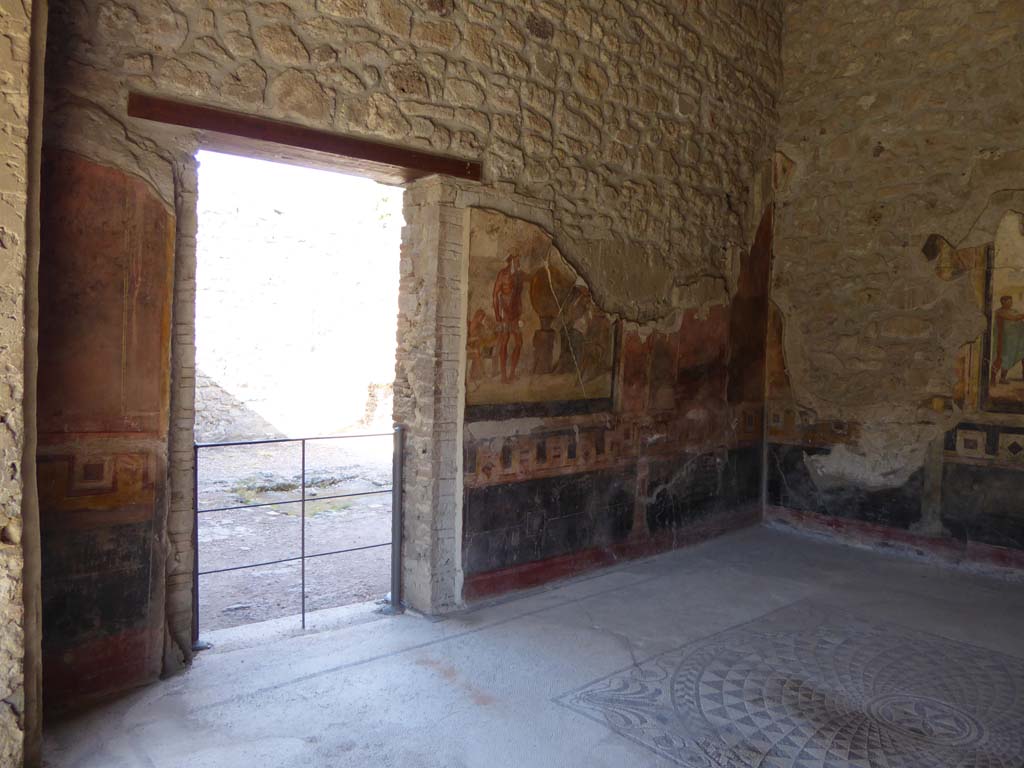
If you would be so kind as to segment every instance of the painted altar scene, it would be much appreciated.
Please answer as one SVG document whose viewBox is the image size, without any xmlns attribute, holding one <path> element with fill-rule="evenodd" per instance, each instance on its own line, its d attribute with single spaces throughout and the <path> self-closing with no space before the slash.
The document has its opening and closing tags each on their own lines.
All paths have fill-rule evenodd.
<svg viewBox="0 0 1024 768">
<path fill-rule="evenodd" d="M 1024 218 L 1018 214 L 1004 217 L 997 232 L 995 243 L 990 255 L 989 284 L 988 288 L 989 350 L 987 370 L 982 373 L 988 377 L 986 410 L 1024 412 Z"/>
<path fill-rule="evenodd" d="M 615 321 L 596 306 L 587 287 L 540 227 L 493 211 L 475 209 L 469 212 L 469 267 L 467 357 L 467 406 L 599 400 L 612 396 Z"/>
</svg>

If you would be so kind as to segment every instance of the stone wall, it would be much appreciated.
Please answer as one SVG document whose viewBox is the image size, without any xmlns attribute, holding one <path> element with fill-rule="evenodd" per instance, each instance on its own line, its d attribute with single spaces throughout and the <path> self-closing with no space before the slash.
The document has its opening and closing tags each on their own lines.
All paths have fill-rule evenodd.
<svg viewBox="0 0 1024 768">
<path fill-rule="evenodd" d="M 1023 488 L 1020 397 L 1010 392 L 1021 373 L 1013 369 L 1007 396 L 987 395 L 999 375 L 992 370 L 996 333 L 988 327 L 999 307 L 998 294 L 993 306 L 992 259 L 999 259 L 997 229 L 1007 212 L 1024 210 L 1024 148 L 1019 131 L 1024 112 L 1024 6 L 1014 0 L 951 0 L 912 4 L 797 0 L 787 3 L 778 169 L 788 186 L 781 194 L 772 295 L 775 305 L 769 378 L 772 500 L 779 505 L 926 537 L 956 538 L 961 552 L 977 544 L 1024 548 L 1024 519 L 1018 499 Z M 1006 256 L 1006 268 L 1024 267 L 1024 257 Z"/>
<path fill-rule="evenodd" d="M 499 184 L 545 205 L 569 259 L 592 277 L 595 292 L 610 309 L 638 319 L 656 316 L 707 291 L 722 293 L 731 260 L 749 239 L 760 213 L 751 206 L 749 184 L 771 142 L 779 75 L 780 1 L 738 0 L 715 3 L 590 2 L 572 3 L 428 0 L 299 0 L 263 3 L 137 0 L 54 3 L 50 79 L 51 138 L 140 171 L 170 195 L 170 176 L 149 153 L 145 126 L 124 121 L 126 93 L 135 90 L 174 96 L 483 161 L 488 185 Z"/>
<path fill-rule="evenodd" d="M 26 697 L 32 705 L 32 691 L 26 691 L 27 676 L 26 643 L 38 642 L 27 625 L 24 594 L 32 589 L 22 581 L 28 555 L 23 555 L 23 528 L 35 522 L 23 517 L 23 505 L 35 494 L 22 489 L 29 469 L 23 465 L 23 451 L 26 441 L 26 362 L 32 358 L 24 347 L 26 330 L 26 300 L 29 178 L 31 173 L 29 153 L 30 41 L 32 4 L 5 1 L 0 6 L 0 28 L 5 40 L 5 53 L 0 68 L 0 99 L 3 139 L 0 150 L 5 171 L 0 186 L 0 316 L 0 347 L 3 351 L 5 385 L 0 396 L 0 414 L 4 427 L 0 436 L 0 456 L 4 469 L 0 483 L 0 765 L 19 765 L 23 755 L 26 726 Z"/>
<path fill-rule="evenodd" d="M 394 421 L 405 426 L 406 464 L 403 477 L 404 521 L 402 595 L 406 604 L 443 613 L 461 604 L 462 586 L 459 545 L 461 528 L 458 522 L 458 474 L 460 403 L 459 389 L 463 315 L 461 281 L 464 259 L 462 213 L 455 208 L 456 187 L 446 179 L 431 177 L 410 185 L 405 195 L 401 255 L 394 408 Z"/>
<path fill-rule="evenodd" d="M 482 185 L 455 184 L 412 214 L 445 230 L 428 242 L 433 249 L 453 248 L 448 208 L 487 207 L 537 223 L 553 234 L 602 307 L 626 320 L 672 325 L 688 310 L 702 314 L 729 303 L 765 205 L 754 181 L 773 145 L 780 78 L 781 0 L 732 0 L 717 3 L 587 2 L 569 4 L 483 0 L 338 0 L 244 3 L 239 0 L 60 0 L 53 5 L 47 77 L 47 143 L 147 182 L 168 207 L 178 207 L 178 274 L 187 269 L 192 232 L 191 194 L 177 174 L 198 146 L 198 136 L 126 118 L 127 94 L 142 91 L 483 161 Z M 427 612 L 447 609 L 460 601 L 459 432 L 449 417 L 455 394 L 450 355 L 463 354 L 449 306 L 427 307 L 428 329 L 452 335 L 399 360 L 394 410 L 411 425 L 408 470 L 407 572 L 411 603 Z M 167 599 L 175 611 L 167 645 L 170 657 L 183 652 L 183 626 L 191 588 L 181 576 L 188 565 L 184 417 L 193 401 L 176 381 L 171 462 Z M 176 314 L 174 370 L 186 381 L 193 371 L 188 320 Z M 440 393 L 402 394 L 403 371 L 414 374 L 409 386 L 440 387 Z M 179 280 L 175 313 L 189 311 L 189 289 Z M 399 326 L 399 347 L 412 351 L 412 325 Z M 407 243 L 402 263 L 416 262 Z"/>
</svg>

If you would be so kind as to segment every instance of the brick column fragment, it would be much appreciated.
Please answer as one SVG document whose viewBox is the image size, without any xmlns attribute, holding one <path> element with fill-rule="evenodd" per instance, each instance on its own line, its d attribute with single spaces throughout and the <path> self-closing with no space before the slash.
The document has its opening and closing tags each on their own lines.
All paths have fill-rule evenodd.
<svg viewBox="0 0 1024 768">
<path fill-rule="evenodd" d="M 404 201 L 405 228 L 402 235 L 394 408 L 394 420 L 407 426 L 404 485 L 403 600 L 408 606 L 431 615 L 451 610 L 461 605 L 462 581 L 460 536 L 461 494 L 460 466 L 461 438 L 461 374 L 465 324 L 464 235 L 464 212 L 455 208 L 456 187 L 450 181 L 435 175 L 408 185 Z"/>
<path fill-rule="evenodd" d="M 171 418 L 169 440 L 170 495 L 166 534 L 167 538 L 166 607 L 167 626 L 163 670 L 166 675 L 178 670 L 192 658 L 193 606 L 193 569 L 197 566 L 193 543 L 195 379 L 195 326 L 198 171 L 195 158 L 190 155 L 179 160 L 175 170 L 177 229 L 171 359 Z"/>
</svg>

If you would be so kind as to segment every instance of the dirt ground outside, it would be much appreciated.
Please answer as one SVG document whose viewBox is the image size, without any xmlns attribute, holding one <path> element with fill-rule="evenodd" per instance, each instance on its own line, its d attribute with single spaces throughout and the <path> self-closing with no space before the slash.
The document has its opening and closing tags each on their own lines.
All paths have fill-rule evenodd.
<svg viewBox="0 0 1024 768">
<path fill-rule="evenodd" d="M 296 557 L 301 553 L 302 505 L 287 501 L 301 498 L 301 448 L 299 442 L 232 447 L 204 448 L 199 451 L 199 510 L 251 504 L 268 504 L 258 508 L 199 513 L 199 572 Z M 346 438 L 307 442 L 306 465 L 306 555 L 389 543 L 391 536 L 391 494 L 393 439 L 389 433 L 382 437 Z M 199 576 L 199 632 L 294 615 L 298 624 L 301 605 L 301 565 L 298 561 Z M 390 587 L 390 546 L 379 546 L 354 552 L 313 558 L 306 561 L 306 611 L 384 598 Z M 319 497 L 368 491 L 375 494 L 328 500 Z"/>
</svg>

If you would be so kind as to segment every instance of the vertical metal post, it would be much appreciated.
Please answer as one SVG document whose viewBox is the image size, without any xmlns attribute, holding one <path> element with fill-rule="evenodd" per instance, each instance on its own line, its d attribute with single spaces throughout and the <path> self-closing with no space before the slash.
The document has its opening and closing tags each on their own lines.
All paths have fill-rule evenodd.
<svg viewBox="0 0 1024 768">
<path fill-rule="evenodd" d="M 401 612 L 402 563 L 403 513 L 404 429 L 404 425 L 395 425 L 394 430 L 394 443 L 392 493 L 391 582 L 391 596 L 390 607 L 392 612 L 396 613 Z"/>
<path fill-rule="evenodd" d="M 193 554 L 192 616 L 192 641 L 193 647 L 198 643 L 199 633 L 199 550 L 198 546 L 199 504 L 199 493 L 198 488 L 199 470 L 198 466 L 199 446 L 194 444 L 193 449 L 193 506 L 194 514 L 192 538 Z"/>
<path fill-rule="evenodd" d="M 306 504 L 306 440 L 302 438 L 301 445 L 301 557 L 300 563 L 301 567 L 301 628 L 306 629 L 306 565 L 305 546 Z"/>
</svg>

